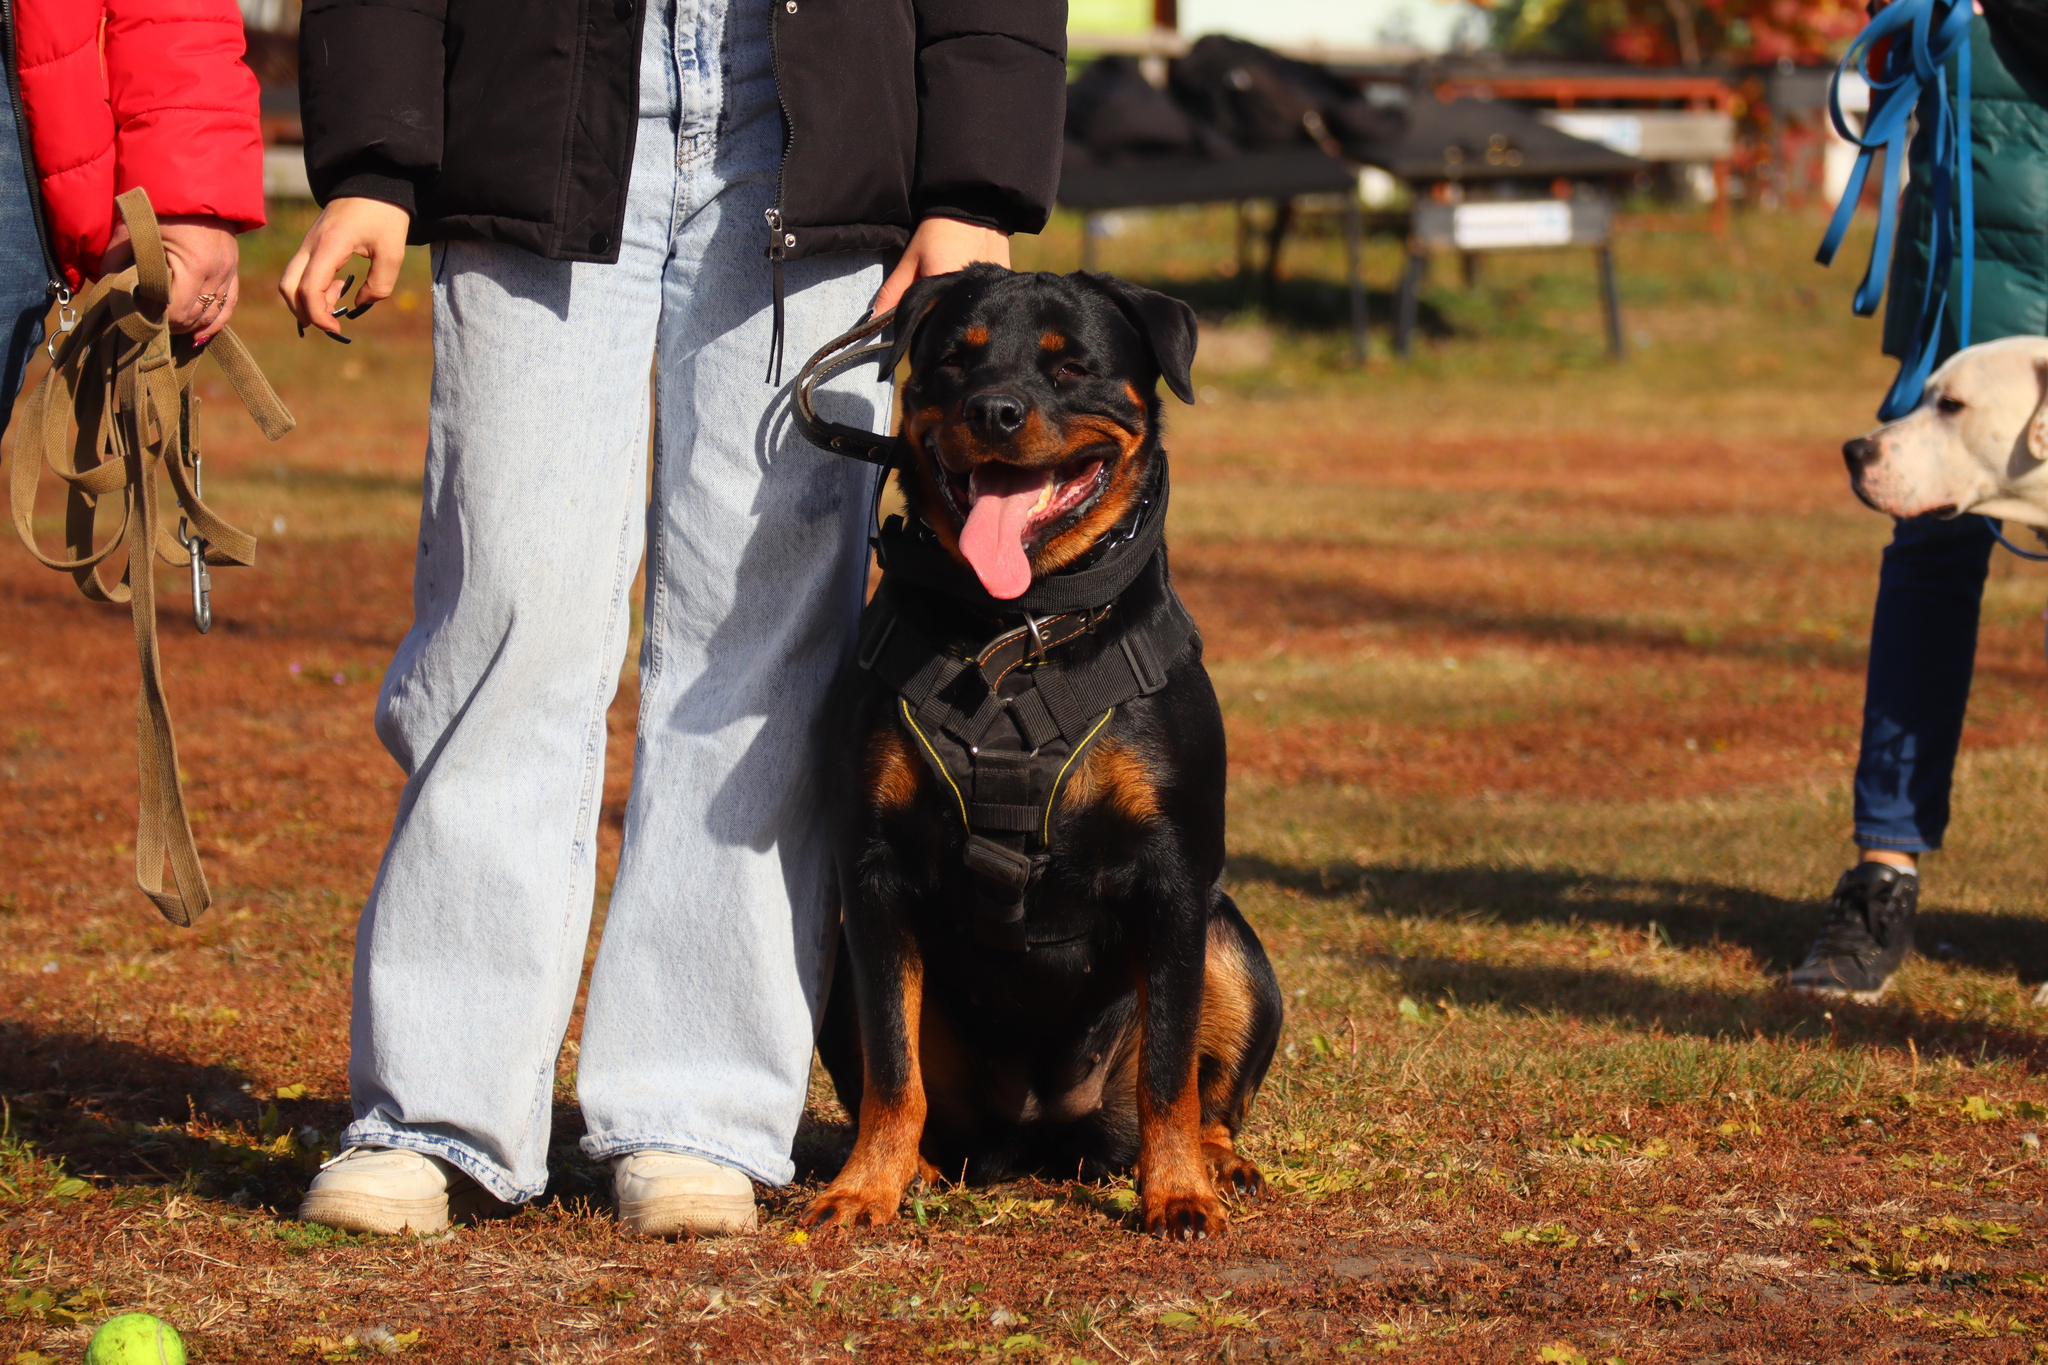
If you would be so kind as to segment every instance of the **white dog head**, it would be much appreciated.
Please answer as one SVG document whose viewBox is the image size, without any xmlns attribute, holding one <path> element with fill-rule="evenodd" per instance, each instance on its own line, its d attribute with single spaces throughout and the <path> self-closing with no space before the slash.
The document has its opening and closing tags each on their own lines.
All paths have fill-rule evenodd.
<svg viewBox="0 0 2048 1365">
<path fill-rule="evenodd" d="M 1853 490 L 1869 507 L 1899 517 L 1976 512 L 2048 528 L 2048 338 L 2013 337 L 1974 346 L 1957 353 L 1930 377 L 1918 406 L 1909 414 L 1843 445 Z"/>
</svg>

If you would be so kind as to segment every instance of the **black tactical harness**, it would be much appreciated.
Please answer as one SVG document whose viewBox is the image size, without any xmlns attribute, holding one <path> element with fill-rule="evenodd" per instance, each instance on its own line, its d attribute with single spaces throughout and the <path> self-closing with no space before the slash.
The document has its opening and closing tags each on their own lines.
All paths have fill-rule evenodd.
<svg viewBox="0 0 2048 1365">
<path fill-rule="evenodd" d="M 1056 925 L 1026 925 L 1026 891 L 1049 861 L 1053 815 L 1060 793 L 1121 705 L 1165 688 L 1168 668 L 1197 631 L 1168 578 L 1163 541 L 1168 486 L 1164 452 L 1155 452 L 1154 493 L 1074 566 L 1037 580 L 1016 599 L 997 599 L 922 526 L 891 515 L 873 542 L 884 578 L 862 615 L 856 663 L 896 692 L 898 717 L 915 738 L 922 758 L 954 797 L 966 835 L 963 857 L 978 890 L 973 932 L 991 946 L 1023 951 L 1072 939 Z M 825 347 L 806 366 L 797 388 L 796 425 L 815 445 L 888 467 L 894 465 L 894 442 L 817 417 L 810 391 L 818 380 L 885 347 L 873 345 L 833 358 L 834 350 L 873 335 L 890 319 L 886 313 Z M 999 630 L 976 648 L 929 637 L 902 607 L 904 587 L 939 592 L 959 604 L 958 620 L 995 622 Z"/>
</svg>

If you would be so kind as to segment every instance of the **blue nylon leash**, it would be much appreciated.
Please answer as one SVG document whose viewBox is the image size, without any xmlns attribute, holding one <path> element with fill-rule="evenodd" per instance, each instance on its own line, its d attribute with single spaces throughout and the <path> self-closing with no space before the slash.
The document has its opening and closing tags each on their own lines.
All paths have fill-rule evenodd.
<svg viewBox="0 0 2048 1365">
<path fill-rule="evenodd" d="M 1999 519 L 1980 515 L 1995 540 L 2006 549 L 2022 559 L 2040 562 L 2048 562 L 2048 553 L 2031 552 L 2020 548 L 2007 538 L 2002 531 L 2002 523 Z"/>
<path fill-rule="evenodd" d="M 1970 135 L 1970 0 L 1893 0 L 1861 32 L 1830 79 L 1828 111 L 1836 131 L 1860 150 L 1816 258 L 1823 266 L 1832 264 L 1857 207 L 1876 152 L 1885 153 L 1877 232 L 1870 259 L 1851 306 L 1858 316 L 1871 316 L 1881 300 L 1892 253 L 1911 117 L 1932 89 L 1932 227 L 1928 267 L 1913 336 L 1894 382 L 1878 412 L 1880 421 L 1896 420 L 1917 405 L 1939 349 L 1951 261 L 1959 260 L 1958 340 L 1969 345 L 1974 277 L 1974 192 Z M 1840 106 L 1840 83 L 1845 74 L 1864 76 L 1870 86 L 1871 104 L 1865 132 L 1859 136 L 1849 128 Z M 1867 67 L 1874 49 L 1889 38 L 1880 70 L 1873 76 Z M 1955 98 L 1950 99 L 1946 66 L 1951 57 L 1957 62 Z"/>
</svg>

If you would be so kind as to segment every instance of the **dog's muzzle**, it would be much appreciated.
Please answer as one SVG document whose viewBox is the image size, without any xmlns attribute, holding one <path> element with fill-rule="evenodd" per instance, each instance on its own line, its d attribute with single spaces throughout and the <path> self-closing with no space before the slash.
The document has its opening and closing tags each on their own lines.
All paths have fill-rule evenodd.
<svg viewBox="0 0 2048 1365">
<path fill-rule="evenodd" d="M 1852 491 L 1860 501 L 1873 510 L 1884 511 L 1864 488 L 1864 476 L 1867 470 L 1879 460 L 1881 453 L 1878 443 L 1866 437 L 1858 437 L 1843 443 L 1842 454 L 1848 472 Z"/>
</svg>

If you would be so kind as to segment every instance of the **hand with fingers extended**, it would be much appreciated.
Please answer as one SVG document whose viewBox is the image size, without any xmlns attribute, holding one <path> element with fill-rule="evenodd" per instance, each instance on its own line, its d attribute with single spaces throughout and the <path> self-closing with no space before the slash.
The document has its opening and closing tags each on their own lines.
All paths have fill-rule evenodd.
<svg viewBox="0 0 2048 1365">
<path fill-rule="evenodd" d="M 402 262 L 411 217 L 405 209 L 381 200 L 345 196 L 331 201 L 322 211 L 284 271 L 278 291 L 302 329 L 309 326 L 341 338 L 336 312 L 345 284 L 337 278 L 350 258 L 362 255 L 370 264 L 367 279 L 355 296 L 358 310 L 392 295 Z"/>
<path fill-rule="evenodd" d="M 172 332 L 193 334 L 195 342 L 203 345 L 227 325 L 239 299 L 237 226 L 211 216 L 165 216 L 158 221 L 171 276 L 171 293 L 167 316 Z M 133 263 L 133 253 L 126 225 L 117 219 L 98 270 L 101 276 L 116 273 Z"/>
</svg>

